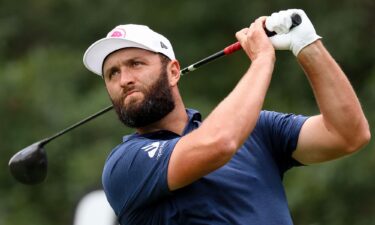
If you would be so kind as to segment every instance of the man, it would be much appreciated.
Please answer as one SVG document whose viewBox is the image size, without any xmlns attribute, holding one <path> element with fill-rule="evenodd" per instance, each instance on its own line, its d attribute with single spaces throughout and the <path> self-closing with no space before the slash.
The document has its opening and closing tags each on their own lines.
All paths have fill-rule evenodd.
<svg viewBox="0 0 375 225">
<path fill-rule="evenodd" d="M 293 9 L 258 18 L 249 28 L 245 28 L 236 33 L 236 37 L 251 61 L 251 65 L 233 90 L 209 115 L 202 123 L 200 113 L 191 109 L 185 109 L 177 84 L 180 78 L 180 66 L 174 55 L 172 47 L 167 39 L 144 26 L 136 25 L 118 26 L 104 38 L 93 44 L 85 53 L 84 62 L 88 69 L 103 77 L 106 87 L 120 120 L 126 125 L 136 129 L 136 133 L 124 137 L 123 142 L 112 151 L 106 162 L 103 173 L 103 186 L 108 200 L 122 224 L 232 224 L 283 225 L 292 223 L 282 183 L 283 174 L 293 166 L 316 163 L 334 159 L 357 151 L 369 141 L 370 136 L 368 124 L 355 93 L 345 75 L 324 47 L 311 22 L 303 11 Z M 260 111 L 271 79 L 275 61 L 275 49 L 291 49 L 311 83 L 321 114 L 309 117 L 265 111 Z M 302 21 L 300 25 L 290 30 L 292 13 L 300 14 Z M 270 31 L 275 31 L 279 34 L 269 39 L 264 32 L 265 24 Z"/>
</svg>

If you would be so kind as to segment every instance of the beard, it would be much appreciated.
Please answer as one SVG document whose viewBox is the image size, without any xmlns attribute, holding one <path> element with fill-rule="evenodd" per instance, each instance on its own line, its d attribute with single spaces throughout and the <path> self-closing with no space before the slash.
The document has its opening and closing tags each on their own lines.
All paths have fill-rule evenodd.
<svg viewBox="0 0 375 225">
<path fill-rule="evenodd" d="M 158 80 L 156 80 L 154 84 L 150 86 L 149 90 L 144 90 L 144 99 L 139 103 L 134 102 L 130 101 L 126 107 L 124 104 L 124 97 L 122 97 L 116 101 L 116 100 L 111 99 L 112 102 L 119 119 L 124 125 L 131 128 L 135 128 L 144 127 L 158 121 L 164 117 L 172 111 L 175 107 L 175 103 L 171 93 L 171 89 L 169 86 L 168 77 L 166 69 L 167 68 L 163 68 L 159 76 Z"/>
</svg>

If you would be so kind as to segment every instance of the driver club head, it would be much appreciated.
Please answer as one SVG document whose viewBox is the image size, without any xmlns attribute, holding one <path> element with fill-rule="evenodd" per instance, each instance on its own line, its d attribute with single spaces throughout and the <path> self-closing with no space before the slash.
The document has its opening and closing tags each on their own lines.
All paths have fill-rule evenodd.
<svg viewBox="0 0 375 225">
<path fill-rule="evenodd" d="M 10 171 L 14 178 L 23 184 L 32 185 L 40 183 L 45 180 L 47 173 L 47 155 L 43 147 L 44 143 L 43 141 L 39 141 L 23 149 L 17 153 L 10 159 L 9 164 Z"/>
</svg>

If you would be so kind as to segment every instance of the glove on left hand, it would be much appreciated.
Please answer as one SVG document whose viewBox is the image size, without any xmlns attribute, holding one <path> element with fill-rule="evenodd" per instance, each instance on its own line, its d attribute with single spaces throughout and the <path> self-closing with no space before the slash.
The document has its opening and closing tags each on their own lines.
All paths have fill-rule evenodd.
<svg viewBox="0 0 375 225">
<path fill-rule="evenodd" d="M 276 50 L 291 50 L 296 57 L 300 51 L 305 47 L 315 41 L 321 38 L 316 32 L 311 22 L 303 10 L 297 9 L 290 9 L 288 10 L 280 11 L 269 16 L 266 20 L 265 27 L 270 31 L 274 31 L 278 34 L 269 38 Z M 290 29 L 292 25 L 292 14 L 297 14 L 301 17 L 302 23 L 292 29 Z"/>
</svg>

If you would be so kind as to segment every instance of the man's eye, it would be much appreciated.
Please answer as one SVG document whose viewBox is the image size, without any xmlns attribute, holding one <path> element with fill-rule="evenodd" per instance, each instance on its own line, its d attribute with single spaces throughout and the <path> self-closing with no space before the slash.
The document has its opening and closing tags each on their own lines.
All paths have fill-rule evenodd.
<svg viewBox="0 0 375 225">
<path fill-rule="evenodd" d="M 119 74 L 119 70 L 114 70 L 110 71 L 110 73 L 108 74 L 108 78 L 110 79 L 114 76 L 118 75 Z"/>
<path fill-rule="evenodd" d="M 142 62 L 138 61 L 134 61 L 130 64 L 134 67 L 137 67 L 143 64 Z"/>
</svg>

